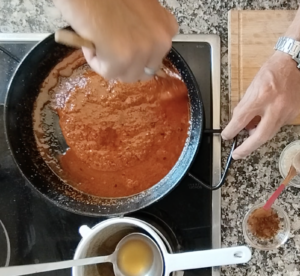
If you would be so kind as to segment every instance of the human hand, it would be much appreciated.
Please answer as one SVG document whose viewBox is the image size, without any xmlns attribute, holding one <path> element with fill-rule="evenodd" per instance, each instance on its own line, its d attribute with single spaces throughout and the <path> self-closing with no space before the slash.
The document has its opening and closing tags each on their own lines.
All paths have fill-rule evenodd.
<svg viewBox="0 0 300 276">
<path fill-rule="evenodd" d="M 80 36 L 93 42 L 95 50 L 83 48 L 83 52 L 86 59 L 90 66 L 98 73 L 107 79 L 116 79 L 127 82 L 147 79 L 151 76 L 145 74 L 144 69 L 146 67 L 155 71 L 160 68 L 164 57 L 170 49 L 172 44 L 172 37 L 178 32 L 178 25 L 175 18 L 169 11 L 162 7 L 157 0 L 138 1 L 134 0 L 84 0 L 53 0 L 55 5 L 61 12 L 64 18 Z"/>
<path fill-rule="evenodd" d="M 226 140 L 234 138 L 239 132 L 245 128 L 249 130 L 249 136 L 233 153 L 233 159 L 239 159 L 247 157 L 251 153 L 274 136 L 282 126 L 292 121 L 300 112 L 300 72 L 296 66 L 296 62 L 292 60 L 290 56 L 284 53 L 277 51 L 273 55 L 261 68 L 250 85 L 242 99 L 233 111 L 232 119 L 222 133 L 222 138 Z M 256 128 L 253 124 L 252 120 L 257 119 L 257 116 L 262 117 Z"/>
</svg>

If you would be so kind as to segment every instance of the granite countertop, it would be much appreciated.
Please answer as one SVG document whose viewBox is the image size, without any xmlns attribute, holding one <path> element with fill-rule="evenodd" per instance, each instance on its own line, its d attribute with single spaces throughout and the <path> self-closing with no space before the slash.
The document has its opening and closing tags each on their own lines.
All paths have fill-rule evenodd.
<svg viewBox="0 0 300 276">
<path fill-rule="evenodd" d="M 279 185 L 281 178 L 278 167 L 279 156 L 284 147 L 292 141 L 299 139 L 300 127 L 286 126 L 275 137 L 245 160 L 234 162 L 227 178 L 227 182 L 222 189 L 222 240 L 223 246 L 241 245 L 245 243 L 242 231 L 242 221 L 245 214 L 253 204 L 261 202 Z M 236 0 L 232 1 L 212 0 L 205 1 L 189 0 L 182 1 L 178 0 L 160 0 L 164 5 L 174 12 L 180 25 L 180 33 L 193 33 L 216 34 L 220 35 L 222 43 L 222 79 L 221 83 L 222 99 L 222 125 L 225 126 L 228 121 L 228 45 L 227 12 L 231 9 L 298 9 L 297 0 L 286 1 L 282 0 Z M 222 267 L 222 275 L 261 275 L 277 276 L 281 275 L 294 276 L 300 275 L 300 205 L 298 189 L 290 186 L 276 203 L 289 213 L 291 221 L 291 236 L 287 243 L 277 250 L 266 252 L 253 249 L 253 256 L 250 262 L 245 265 Z M 0 0 L 0 32 L 28 32 L 52 32 L 66 24 L 61 18 L 60 14 L 54 7 L 51 0 Z M 230 147 L 229 143 L 223 143 L 223 154 L 224 163 Z M 245 136 L 240 136 L 242 140 Z"/>
</svg>

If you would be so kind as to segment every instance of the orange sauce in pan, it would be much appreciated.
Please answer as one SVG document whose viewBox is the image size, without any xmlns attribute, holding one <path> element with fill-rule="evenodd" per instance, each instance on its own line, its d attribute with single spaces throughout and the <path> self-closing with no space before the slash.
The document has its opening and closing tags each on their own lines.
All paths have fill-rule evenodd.
<svg viewBox="0 0 300 276">
<path fill-rule="evenodd" d="M 135 194 L 149 188 L 159 182 L 170 171 L 177 161 L 182 151 L 188 135 L 189 121 L 189 104 L 186 85 L 178 76 L 176 70 L 167 62 L 172 74 L 176 73 L 178 78 L 168 77 L 164 78 L 158 77 L 149 81 L 127 84 L 111 81 L 109 82 L 94 72 L 85 64 L 76 68 L 72 74 L 60 82 L 51 98 L 54 99 L 54 107 L 60 118 L 60 126 L 65 139 L 70 148 L 59 160 L 64 173 L 75 188 L 91 195 L 106 197 L 120 197 Z M 167 92 L 172 96 L 173 90 L 182 91 L 181 97 L 169 97 L 166 101 L 163 96 Z"/>
</svg>

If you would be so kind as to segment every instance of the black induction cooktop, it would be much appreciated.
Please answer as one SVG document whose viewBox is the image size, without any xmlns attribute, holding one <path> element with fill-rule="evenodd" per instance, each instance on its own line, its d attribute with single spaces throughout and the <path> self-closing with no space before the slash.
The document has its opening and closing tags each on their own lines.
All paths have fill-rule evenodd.
<svg viewBox="0 0 300 276">
<path fill-rule="evenodd" d="M 39 194 L 27 183 L 18 170 L 12 158 L 5 138 L 3 117 L 4 101 L 9 81 L 18 63 L 36 42 L 30 41 L 2 42 L 0 37 L 0 188 L 0 266 L 30 264 L 72 259 L 77 245 L 81 238 L 77 229 L 84 224 L 92 226 L 107 218 L 86 217 L 71 213 L 60 208 L 49 202 Z M 140 211 L 127 215 L 139 218 L 159 227 L 169 241 L 175 252 L 182 252 L 214 248 L 221 237 L 215 233 L 219 226 L 215 224 L 218 218 L 219 210 L 212 212 L 213 208 L 219 208 L 218 202 L 212 202 L 218 199 L 211 191 L 203 188 L 189 177 L 185 176 L 176 188 L 159 201 Z M 213 126 L 213 99 L 217 94 L 213 94 L 213 79 L 212 46 L 207 39 L 196 41 L 190 35 L 186 42 L 179 38 L 174 41 L 173 45 L 188 63 L 198 82 L 204 104 L 205 114 L 205 128 L 210 129 L 217 126 Z M 214 171 L 213 148 L 213 136 L 209 134 L 204 134 L 198 153 L 189 172 L 212 186 L 214 174 L 219 172 Z M 218 269 L 207 268 L 203 269 L 184 271 L 184 276 L 201 275 L 218 275 Z M 56 276 L 71 275 L 71 269 L 57 271 L 34 275 Z"/>
</svg>

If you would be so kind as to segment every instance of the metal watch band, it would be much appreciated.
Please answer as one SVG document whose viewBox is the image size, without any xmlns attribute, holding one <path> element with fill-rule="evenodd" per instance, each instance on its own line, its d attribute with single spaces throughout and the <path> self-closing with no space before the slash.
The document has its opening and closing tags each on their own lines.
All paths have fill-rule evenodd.
<svg viewBox="0 0 300 276">
<path fill-rule="evenodd" d="M 285 37 L 280 37 L 277 42 L 274 48 L 276 49 L 274 50 L 278 50 L 288 54 L 292 56 L 292 60 L 293 58 L 297 63 L 297 68 L 299 68 L 300 70 L 300 59 L 299 55 L 300 51 L 300 42 L 295 40 L 291 38 Z"/>
</svg>

